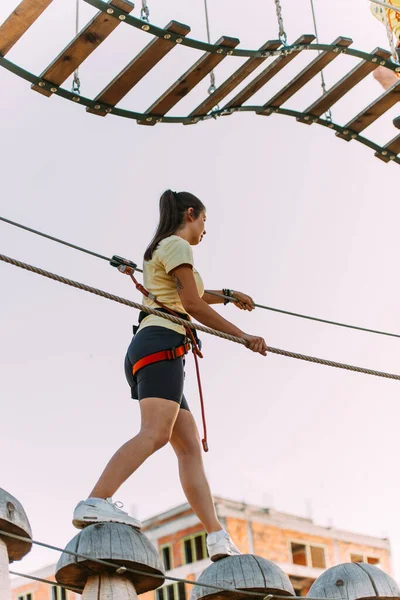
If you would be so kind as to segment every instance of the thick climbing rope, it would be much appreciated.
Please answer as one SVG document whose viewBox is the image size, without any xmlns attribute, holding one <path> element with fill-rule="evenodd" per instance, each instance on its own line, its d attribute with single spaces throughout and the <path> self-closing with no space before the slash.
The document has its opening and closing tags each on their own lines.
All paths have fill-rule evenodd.
<svg viewBox="0 0 400 600">
<path fill-rule="evenodd" d="M 166 319 L 177 324 L 228 340 L 243 345 L 247 347 L 246 341 L 238 337 L 218 331 L 208 327 L 181 319 L 172 315 L 163 313 L 143 305 L 90 286 L 71 280 L 17 260 L 7 256 L 0 254 L 0 260 L 7 263 L 73 287 L 131 307 Z M 394 380 L 400 380 L 400 375 L 388 373 L 347 364 L 328 360 L 292 352 L 274 347 L 267 346 L 267 352 L 278 355 L 332 367 Z"/>
<path fill-rule="evenodd" d="M 263 305 L 258 303 L 254 303 L 255 307 L 274 312 L 313 321 L 332 325 L 365 332 L 392 337 L 400 338 L 400 334 L 392 333 L 374 329 L 357 326 L 311 316 Z M 7 223 L 50 240 L 93 256 L 107 261 L 109 264 L 111 259 L 103 255 L 52 236 L 10 220 L 0 216 L 0 220 Z M 226 296 L 217 292 L 206 290 L 207 293 L 234 303 L 236 300 L 234 296 Z M 143 271 L 136 266 L 135 271 L 142 273 Z"/>
<path fill-rule="evenodd" d="M 392 337 L 400 338 L 400 334 L 392 333 L 374 329 L 357 326 L 311 316 L 263 305 L 258 303 L 254 303 L 255 307 L 274 312 L 313 321 L 370 333 Z M 95 252 L 44 233 L 0 216 L 0 220 L 7 223 L 37 235 L 95 257 L 106 261 L 110 264 L 111 258 Z M 234 303 L 236 300 L 234 296 L 226 296 L 222 294 L 208 290 L 206 290 L 207 293 Z M 142 273 L 143 271 L 136 266 L 135 271 Z"/>
<path fill-rule="evenodd" d="M 314 0 L 310 0 L 312 15 L 314 27 L 316 41 L 319 45 L 319 37 L 315 9 L 314 4 Z M 324 95 L 327 91 L 326 85 L 323 68 L 320 73 L 321 81 L 321 85 Z M 331 108 L 329 108 L 325 114 L 327 120 L 331 122 L 333 120 Z"/>
<path fill-rule="evenodd" d="M 149 576 L 148 572 L 123 566 L 119 564 L 92 557 L 87 555 L 64 549 L 42 542 L 0 530 L 0 536 L 4 536 L 56 551 L 77 558 L 88 560 L 94 563 L 112 568 L 117 574 L 122 575 L 125 573 L 131 573 L 137 575 Z M 262 600 L 282 600 L 283 596 L 281 595 L 267 594 L 260 592 L 234 588 L 226 588 L 209 583 L 204 583 L 197 581 L 180 578 L 154 573 L 151 574 L 152 578 L 185 583 L 185 584 L 232 593 L 237 593 L 241 595 L 264 598 Z M 11 574 L 64 587 L 65 587 L 53 581 L 43 580 L 27 575 L 17 573 L 9 571 Z M 292 600 L 304 600 L 304 597 L 296 596 L 288 596 L 285 598 Z M 307 597 L 307 600 L 334 600 L 329 598 L 325 598 Z M 72 589 L 71 587 L 65 589 Z"/>
</svg>

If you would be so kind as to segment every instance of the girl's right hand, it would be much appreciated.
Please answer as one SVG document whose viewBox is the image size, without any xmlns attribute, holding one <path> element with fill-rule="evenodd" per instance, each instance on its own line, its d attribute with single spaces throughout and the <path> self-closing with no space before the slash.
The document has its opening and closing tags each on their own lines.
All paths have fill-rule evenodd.
<svg viewBox="0 0 400 600">
<path fill-rule="evenodd" d="M 258 336 L 249 335 L 249 334 L 244 333 L 238 337 L 246 341 L 248 348 L 254 352 L 260 353 L 264 356 L 268 355 L 267 354 L 267 346 L 265 341 L 262 337 Z"/>
</svg>

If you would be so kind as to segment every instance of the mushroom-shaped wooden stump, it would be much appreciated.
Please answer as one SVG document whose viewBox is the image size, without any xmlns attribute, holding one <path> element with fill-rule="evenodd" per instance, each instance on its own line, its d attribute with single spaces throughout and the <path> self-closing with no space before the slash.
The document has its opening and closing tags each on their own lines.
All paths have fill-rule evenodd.
<svg viewBox="0 0 400 600">
<path fill-rule="evenodd" d="M 207 567 L 198 579 L 199 583 L 227 588 L 229 591 L 220 591 L 210 587 L 194 586 L 189 600 L 211 599 L 216 600 L 231 598 L 237 600 L 247 598 L 246 594 L 241 595 L 236 592 L 241 591 L 247 591 L 286 596 L 295 596 L 292 585 L 287 575 L 273 562 L 258 556 L 247 554 L 242 554 L 224 558 Z M 229 590 L 237 590 L 235 592 Z"/>
<path fill-rule="evenodd" d="M 74 591 L 82 590 L 84 600 L 136 600 L 138 594 L 155 589 L 164 583 L 164 571 L 158 552 L 145 535 L 138 530 L 130 526 L 116 523 L 99 523 L 88 526 L 69 542 L 65 549 L 88 557 L 82 558 L 63 553 L 58 562 L 56 572 L 56 579 L 58 583 Z M 101 560 L 120 565 L 119 569 L 100 564 L 95 560 Z M 125 569 L 132 569 L 142 571 L 141 575 Z"/>
<path fill-rule="evenodd" d="M 21 504 L 12 496 L 4 490 L 0 488 L 0 531 L 20 536 L 31 539 L 32 535 L 31 528 L 25 512 Z M 0 533 L 0 584 L 1 600 L 11 600 L 11 592 L 8 567 L 10 563 L 20 560 L 31 550 L 32 545 L 32 541 L 23 541 L 12 538 Z"/>
<path fill-rule="evenodd" d="M 392 599 L 394 598 L 400 600 L 400 591 L 398 586 L 393 579 L 378 567 L 365 563 L 345 563 L 333 567 L 324 572 L 312 585 L 307 595 L 308 597 L 328 598 L 335 600 L 360 600 L 377 598 Z"/>
</svg>

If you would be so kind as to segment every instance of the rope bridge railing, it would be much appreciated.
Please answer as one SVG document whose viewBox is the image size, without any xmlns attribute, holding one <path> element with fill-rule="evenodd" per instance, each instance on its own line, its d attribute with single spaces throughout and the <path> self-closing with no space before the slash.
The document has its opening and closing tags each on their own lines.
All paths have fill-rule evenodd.
<svg viewBox="0 0 400 600">
<path fill-rule="evenodd" d="M 161 313 L 144 305 L 70 279 L 61 276 L 22 262 L 4 255 L 0 254 L 0 260 L 4 262 L 23 269 L 70 286 L 136 309 L 159 316 L 173 322 L 232 342 L 247 346 L 246 342 L 242 339 L 193 322 L 189 322 L 169 314 Z M 267 352 L 274 354 L 327 366 L 379 377 L 396 380 L 400 380 L 400 375 L 380 371 L 310 356 L 281 349 L 267 346 Z"/>
</svg>

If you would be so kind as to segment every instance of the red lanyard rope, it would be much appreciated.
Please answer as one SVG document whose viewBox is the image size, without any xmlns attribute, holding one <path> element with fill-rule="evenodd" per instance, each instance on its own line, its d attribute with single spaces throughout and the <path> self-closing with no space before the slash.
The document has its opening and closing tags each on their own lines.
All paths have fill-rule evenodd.
<svg viewBox="0 0 400 600">
<path fill-rule="evenodd" d="M 192 351 L 194 356 L 199 393 L 201 409 L 201 413 L 203 428 L 203 436 L 202 443 L 204 452 L 208 452 L 207 429 L 204 401 L 198 359 L 203 357 L 195 337 L 191 328 L 185 326 L 186 334 L 190 337 L 192 345 Z M 177 314 L 168 307 L 162 303 L 141 284 L 136 279 L 134 275 L 134 268 L 124 265 L 119 265 L 118 270 L 123 273 L 129 275 L 135 286 L 138 291 L 148 298 L 152 300 L 162 308 L 174 316 L 179 317 L 179 315 Z"/>
</svg>

